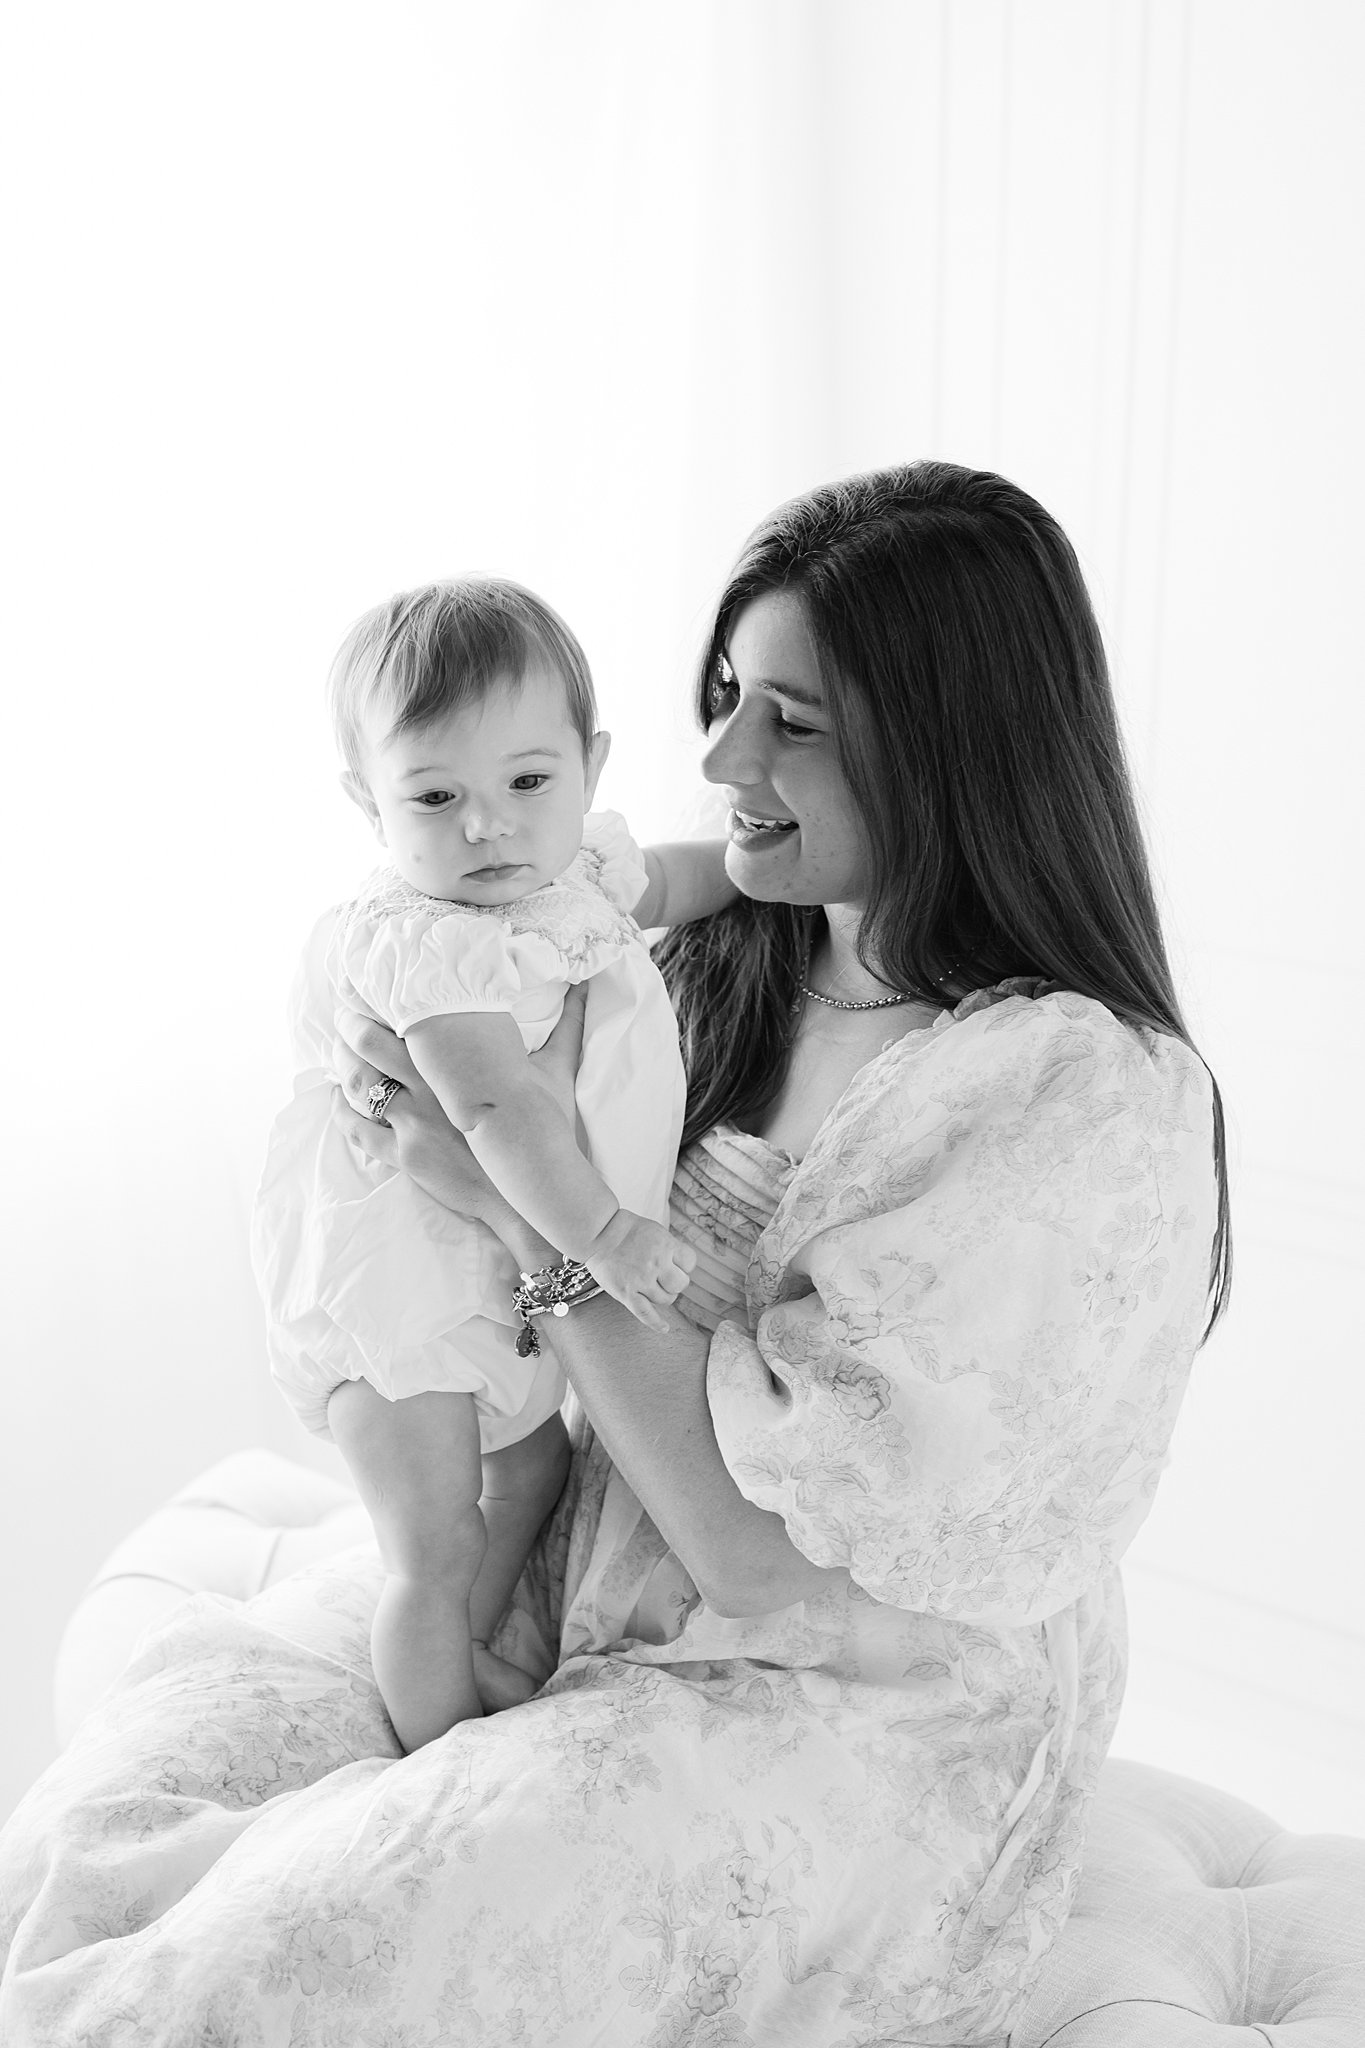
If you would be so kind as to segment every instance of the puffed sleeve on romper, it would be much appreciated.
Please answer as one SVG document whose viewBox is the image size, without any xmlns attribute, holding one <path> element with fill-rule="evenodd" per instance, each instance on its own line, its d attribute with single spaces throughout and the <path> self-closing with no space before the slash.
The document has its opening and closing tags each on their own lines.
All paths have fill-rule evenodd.
<svg viewBox="0 0 1365 2048">
<path fill-rule="evenodd" d="M 567 980 L 563 953 L 551 940 L 534 930 L 508 930 L 497 920 L 452 903 L 444 914 L 433 915 L 428 898 L 419 907 L 380 918 L 351 920 L 341 933 L 338 965 L 360 999 L 402 1037 L 418 1021 L 437 1015 L 512 1010 L 523 991 L 550 984 L 561 998 Z"/>
<path fill-rule="evenodd" d="M 583 847 L 591 862 L 596 883 L 620 911 L 632 912 L 648 887 L 649 877 L 641 850 L 631 835 L 624 819 L 618 812 L 604 811 L 589 814 L 584 821 Z"/>
<path fill-rule="evenodd" d="M 817 1565 L 844 1568 L 876 1600 L 950 1620 L 1021 1626 L 1042 1621 L 1077 1600 L 1121 1554 L 1148 1511 L 1204 1320 L 1215 1209 L 1210 1078 L 1182 1041 L 1127 1026 L 1091 999 L 1008 983 L 870 1062 L 815 1141 L 757 1249 L 749 1285 L 757 1339 L 726 1322 L 713 1340 L 708 1387 L 720 1451 L 746 1498 L 782 1516 L 794 1544 Z"/>
</svg>

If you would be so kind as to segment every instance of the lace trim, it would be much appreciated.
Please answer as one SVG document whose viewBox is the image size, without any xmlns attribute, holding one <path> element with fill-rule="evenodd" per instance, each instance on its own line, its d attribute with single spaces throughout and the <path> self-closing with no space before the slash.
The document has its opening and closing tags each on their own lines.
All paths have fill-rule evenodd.
<svg viewBox="0 0 1365 2048">
<path fill-rule="evenodd" d="M 640 943 L 639 928 L 628 914 L 619 909 L 604 889 L 602 878 L 607 859 L 595 849 L 583 845 L 563 874 L 544 887 L 505 905 L 478 905 L 432 896 L 413 887 L 393 868 L 379 869 L 369 878 L 346 913 L 346 924 L 397 917 L 433 924 L 450 917 L 493 919 L 509 934 L 528 933 L 544 937 L 570 958 L 579 959 L 593 946 Z"/>
</svg>

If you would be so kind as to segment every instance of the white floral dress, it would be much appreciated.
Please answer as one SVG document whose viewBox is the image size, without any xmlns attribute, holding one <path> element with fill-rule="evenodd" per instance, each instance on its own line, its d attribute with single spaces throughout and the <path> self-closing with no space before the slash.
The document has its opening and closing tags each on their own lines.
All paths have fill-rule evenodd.
<svg viewBox="0 0 1365 2048">
<path fill-rule="evenodd" d="M 7 2048 L 233 2044 L 246 2048 L 503 2048 L 670 2048 L 1002 2045 L 1071 1902 L 1090 1797 L 1120 1701 L 1124 1650 L 1117 1558 L 1148 1510 L 1202 1324 L 1215 1208 L 1209 1080 L 1183 1044 L 1126 1027 L 1088 999 L 1006 983 L 865 1066 L 799 1164 L 736 1132 L 715 1132 L 681 1164 L 673 1213 L 703 1251 L 691 1306 L 713 1336 L 708 1385 L 720 1450 L 746 1496 L 779 1514 L 804 1554 L 843 1573 L 816 1599 L 748 1620 L 713 1615 L 580 1420 L 570 1488 L 501 1640 L 506 1651 L 559 1664 L 534 1700 L 399 1760 L 367 1665 L 373 1553 L 332 1561 L 245 1605 L 200 1598 L 155 1636 L 17 1813 L 0 1845 L 9 1942 L 0 2027 Z M 748 1312 L 731 1305 L 743 1269 Z"/>
<path fill-rule="evenodd" d="M 642 857 L 619 814 L 602 811 L 585 819 L 583 845 L 562 876 L 504 907 L 471 906 L 425 895 L 391 869 L 379 870 L 354 902 L 326 915 L 313 934 L 296 984 L 291 1022 L 297 1072 L 292 1099 L 275 1121 L 252 1225 L 252 1258 L 265 1302 L 271 1372 L 307 1427 L 325 1437 L 329 1396 L 341 1381 L 364 1377 L 390 1400 L 434 1389 L 472 1394 L 486 1451 L 526 1437 L 560 1407 L 566 1386 L 548 1353 L 523 1359 L 516 1354 L 515 1263 L 490 1229 L 455 1216 L 399 1171 L 366 1158 L 348 1143 L 332 1115 L 334 1018 L 344 1004 L 372 1014 L 402 1036 L 418 1021 L 438 1015 L 502 1012 L 514 1019 L 528 1052 L 538 1050 L 558 1021 L 569 986 L 589 984 L 576 1099 L 592 1162 L 625 1208 L 665 1221 L 686 1093 L 675 1024 L 665 985 L 630 914 L 648 884 Z"/>
</svg>

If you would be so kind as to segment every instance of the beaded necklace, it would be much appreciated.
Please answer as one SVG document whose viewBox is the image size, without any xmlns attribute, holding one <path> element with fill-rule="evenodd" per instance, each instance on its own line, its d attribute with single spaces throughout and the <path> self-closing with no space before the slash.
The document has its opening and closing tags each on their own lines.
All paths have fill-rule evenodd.
<svg viewBox="0 0 1365 2048">
<path fill-rule="evenodd" d="M 895 993 L 883 997 L 861 1000 L 840 999 L 814 990 L 804 980 L 799 984 L 801 995 L 827 1006 L 846 1011 L 861 1011 L 900 1005 L 920 999 L 913 992 Z M 956 960 L 932 985 L 936 988 L 942 988 L 953 976 L 962 963 Z"/>
</svg>

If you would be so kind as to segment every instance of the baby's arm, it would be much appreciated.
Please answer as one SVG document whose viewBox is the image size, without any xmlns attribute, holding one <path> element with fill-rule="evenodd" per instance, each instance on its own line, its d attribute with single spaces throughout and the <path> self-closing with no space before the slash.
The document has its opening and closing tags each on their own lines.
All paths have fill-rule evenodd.
<svg viewBox="0 0 1365 2048">
<path fill-rule="evenodd" d="M 720 839 L 656 845 L 643 850 L 643 859 L 650 883 L 631 913 L 638 925 L 645 931 L 695 920 L 726 908 L 740 893 L 725 873 L 724 861 L 726 841 Z"/>
<path fill-rule="evenodd" d="M 477 1159 L 502 1194 L 538 1233 L 572 1257 L 584 1261 L 601 1286 L 647 1326 L 662 1332 L 668 1327 L 650 1303 L 670 1303 L 685 1286 L 696 1256 L 657 1224 L 620 1209 L 614 1195 L 581 1152 L 568 1122 L 532 1072 L 518 1026 L 505 1011 L 432 1016 L 411 1026 L 405 1036 L 409 1053 L 453 1124 L 464 1132 Z"/>
</svg>

